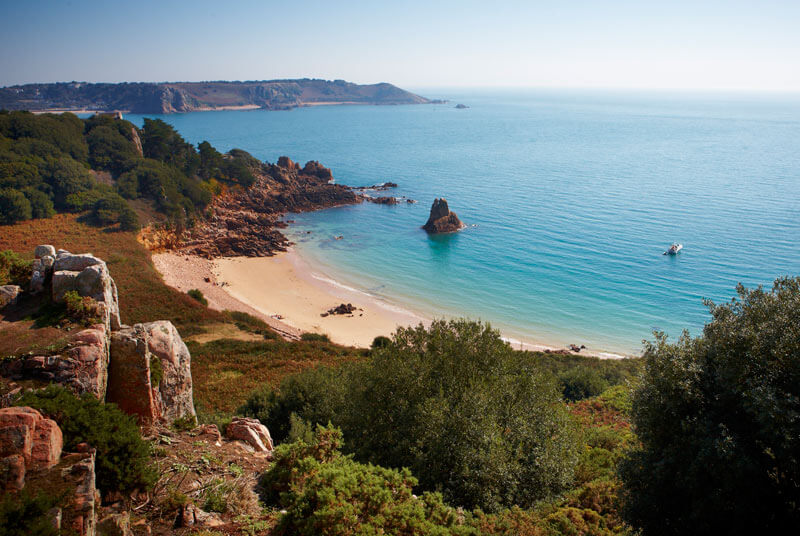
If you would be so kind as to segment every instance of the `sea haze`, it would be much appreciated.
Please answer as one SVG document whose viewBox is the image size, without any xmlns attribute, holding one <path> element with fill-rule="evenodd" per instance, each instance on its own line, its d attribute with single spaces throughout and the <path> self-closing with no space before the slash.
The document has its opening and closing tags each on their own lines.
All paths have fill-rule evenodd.
<svg viewBox="0 0 800 536">
<path fill-rule="evenodd" d="M 301 253 L 325 275 L 408 308 L 434 315 L 466 316 L 488 320 L 512 337 L 554 344 L 579 343 L 600 350 L 636 353 L 657 328 L 677 337 L 685 327 L 697 335 L 708 318 L 704 297 L 723 302 L 734 296 L 736 283 L 769 285 L 776 277 L 800 274 L 800 100 L 797 96 L 596 92 L 422 90 L 424 96 L 451 98 L 450 104 L 399 106 L 326 106 L 274 112 L 206 112 L 161 116 L 193 144 L 206 139 L 223 151 L 237 146 L 273 163 L 284 153 L 297 161 L 318 160 L 332 169 L 338 183 L 364 185 L 390 181 L 400 184 L 391 194 L 416 199 L 420 203 L 391 206 L 364 204 L 293 216 L 296 222 L 288 231 Z M 455 235 L 429 237 L 421 229 L 434 197 L 444 196 L 469 228 Z M 673 240 L 685 244 L 677 258 L 661 255 Z M 469 109 L 455 110 L 455 103 L 465 103 Z M 141 125 L 141 115 L 126 117 Z"/>
</svg>

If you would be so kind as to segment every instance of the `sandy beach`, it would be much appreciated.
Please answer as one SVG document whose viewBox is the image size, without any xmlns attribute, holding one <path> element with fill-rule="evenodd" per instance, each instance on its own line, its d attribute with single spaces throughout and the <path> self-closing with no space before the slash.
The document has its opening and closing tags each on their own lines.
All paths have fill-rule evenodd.
<svg viewBox="0 0 800 536">
<path fill-rule="evenodd" d="M 286 338 L 297 339 L 302 332 L 324 333 L 334 342 L 345 345 L 368 347 L 376 335 L 391 335 L 397 327 L 430 323 L 430 318 L 422 313 L 403 309 L 360 291 L 340 284 L 319 274 L 294 249 L 271 257 L 257 258 L 236 257 L 211 260 L 170 252 L 153 254 L 154 265 L 162 274 L 166 283 L 184 292 L 193 288 L 200 288 L 212 308 L 244 311 L 261 318 Z M 507 335 L 506 340 L 515 348 L 535 351 L 564 350 L 554 345 Z M 358 309 L 353 314 L 320 316 L 342 303 L 350 303 Z M 608 358 L 619 358 L 628 356 L 588 348 L 581 351 L 580 355 Z"/>
<path fill-rule="evenodd" d="M 415 325 L 426 320 L 421 316 L 395 308 L 359 291 L 338 285 L 331 281 L 315 276 L 311 269 L 297 253 L 291 250 L 273 257 L 259 258 L 226 258 L 213 261 L 213 272 L 218 285 L 236 299 L 272 318 L 304 332 L 324 333 L 334 342 L 345 345 L 368 347 L 376 335 L 389 335 L 399 326 Z M 345 315 L 334 314 L 320 316 L 341 303 L 350 303 L 358 309 L 351 314 Z"/>
</svg>

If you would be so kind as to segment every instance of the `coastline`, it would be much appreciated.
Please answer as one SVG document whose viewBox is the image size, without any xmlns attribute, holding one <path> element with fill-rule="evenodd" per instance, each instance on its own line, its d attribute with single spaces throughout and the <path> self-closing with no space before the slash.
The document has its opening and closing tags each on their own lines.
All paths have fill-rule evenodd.
<svg viewBox="0 0 800 536">
<path fill-rule="evenodd" d="M 286 252 L 279 253 L 271 257 L 230 257 L 208 261 L 216 288 L 250 309 L 257 311 L 259 315 L 297 331 L 324 333 L 334 342 L 346 345 L 368 347 L 376 335 L 390 336 L 397 327 L 430 323 L 433 317 L 421 311 L 411 310 L 338 282 L 308 263 L 293 246 Z M 501 330 L 503 338 L 516 349 L 538 351 L 563 352 L 564 348 Z M 573 354 L 608 359 L 628 358 L 634 356 L 588 348 Z M 352 315 L 320 315 L 342 303 L 351 303 L 359 309 Z"/>
</svg>

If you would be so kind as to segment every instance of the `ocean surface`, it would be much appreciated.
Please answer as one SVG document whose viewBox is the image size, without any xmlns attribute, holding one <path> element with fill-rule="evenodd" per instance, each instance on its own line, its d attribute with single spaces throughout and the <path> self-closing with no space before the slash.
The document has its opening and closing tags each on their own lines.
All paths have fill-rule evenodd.
<svg viewBox="0 0 800 536">
<path fill-rule="evenodd" d="M 160 116 L 193 143 L 207 140 L 222 151 L 238 147 L 272 163 L 283 154 L 303 163 L 314 158 L 332 169 L 337 182 L 355 186 L 392 181 L 400 186 L 387 195 L 405 196 L 420 202 L 393 206 L 364 204 L 287 217 L 296 221 L 287 232 L 319 274 L 428 316 L 465 316 L 487 320 L 511 338 L 552 344 L 583 343 L 593 349 L 636 354 L 655 329 L 677 337 L 684 328 L 697 336 L 710 316 L 702 300 L 729 301 L 737 284 L 769 286 L 776 277 L 800 274 L 800 96 L 782 95 L 530 90 L 418 90 L 424 96 L 451 99 L 446 105 L 310 107 L 288 111 L 222 111 Z M 469 227 L 458 234 L 429 237 L 422 229 L 434 197 L 443 197 Z M 684 250 L 675 257 L 661 255 L 672 241 L 683 243 Z M 456 103 L 467 104 L 469 109 L 454 109 Z M 128 115 L 139 125 L 143 116 Z"/>
</svg>

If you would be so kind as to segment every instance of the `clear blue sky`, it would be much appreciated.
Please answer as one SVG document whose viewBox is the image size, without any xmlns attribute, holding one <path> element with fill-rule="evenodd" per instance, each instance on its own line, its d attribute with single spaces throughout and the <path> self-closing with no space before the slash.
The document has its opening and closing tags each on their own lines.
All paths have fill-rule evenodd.
<svg viewBox="0 0 800 536">
<path fill-rule="evenodd" d="M 509 86 L 733 89 L 800 91 L 800 0 L 672 0 L 434 1 L 243 1 L 76 1 L 3 0 L 0 6 L 0 85 L 58 81 L 154 81 L 237 80 L 306 77 L 340 78 L 361 83 L 388 81 L 404 87 Z"/>
</svg>

